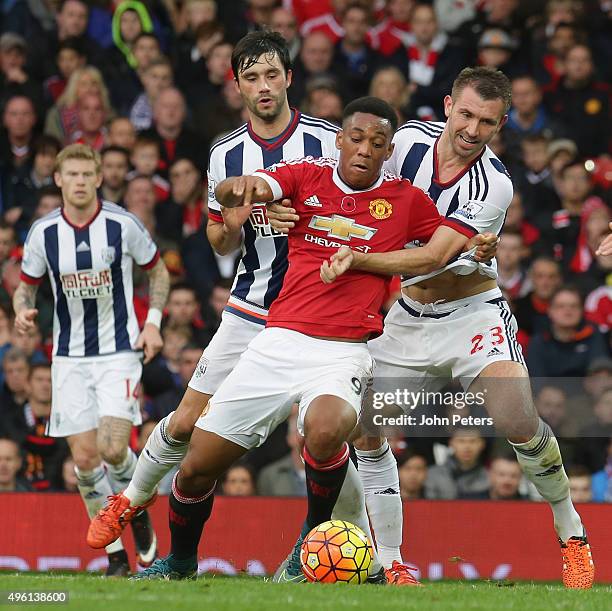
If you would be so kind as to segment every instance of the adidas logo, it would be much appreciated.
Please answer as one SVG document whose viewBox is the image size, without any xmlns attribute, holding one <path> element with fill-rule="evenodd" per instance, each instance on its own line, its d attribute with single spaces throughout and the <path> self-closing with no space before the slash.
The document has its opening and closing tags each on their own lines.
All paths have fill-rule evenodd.
<svg viewBox="0 0 612 611">
<path fill-rule="evenodd" d="M 85 499 L 95 499 L 103 496 L 103 494 L 102 493 L 97 491 L 98 490 L 92 490 L 92 491 L 88 493 L 85 495 Z"/>
<path fill-rule="evenodd" d="M 501 355 L 502 353 L 500 350 L 495 347 L 494 347 L 487 353 L 487 357 L 495 356 L 497 355 Z"/>
<path fill-rule="evenodd" d="M 542 477 L 555 474 L 556 473 L 561 470 L 562 466 L 561 464 L 557 465 L 554 465 L 545 471 L 541 473 L 535 473 L 536 477 Z"/>
<path fill-rule="evenodd" d="M 77 252 L 86 252 L 90 251 L 90 248 L 88 244 L 84 241 L 83 241 L 77 246 L 76 251 Z"/>
<path fill-rule="evenodd" d="M 313 195 L 304 200 L 304 205 L 315 207 L 322 207 L 322 205 L 316 195 Z"/>
<path fill-rule="evenodd" d="M 400 493 L 392 488 L 388 488 L 382 491 L 378 491 L 373 494 L 377 495 L 397 495 Z"/>
</svg>

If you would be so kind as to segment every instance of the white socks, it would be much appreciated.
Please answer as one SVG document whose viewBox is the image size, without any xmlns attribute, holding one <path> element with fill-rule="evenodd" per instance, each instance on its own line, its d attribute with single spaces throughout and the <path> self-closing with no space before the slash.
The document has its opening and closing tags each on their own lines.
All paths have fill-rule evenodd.
<svg viewBox="0 0 612 611">
<path fill-rule="evenodd" d="M 349 458 L 348 470 L 332 515 L 332 519 L 340 519 L 351 523 L 363 530 L 372 544 L 373 556 L 373 560 L 369 574 L 374 574 L 380 570 L 382 565 L 377 553 L 372 535 L 364 501 L 364 492 L 359 475 L 353 462 Z"/>
<path fill-rule="evenodd" d="M 550 427 L 540 418 L 538 429 L 535 436 L 529 442 L 512 445 L 525 475 L 534 485 L 541 496 L 550 504 L 554 517 L 554 525 L 560 540 L 566 541 L 573 536 L 583 536 L 583 528 L 580 517 L 571 503 L 568 479 L 563 466 L 558 444 Z"/>
<path fill-rule="evenodd" d="M 364 488 L 366 504 L 376 539 L 379 556 L 384 567 L 390 568 L 394 560 L 402 563 L 401 551 L 403 519 L 402 505 L 399 493 L 399 478 L 396 461 L 386 440 L 382 446 L 375 450 L 356 450 L 358 465 L 358 470 Z"/>
<path fill-rule="evenodd" d="M 127 450 L 126 457 L 123 462 L 117 465 L 113 465 L 109 463 L 105 463 L 107 467 L 107 474 L 114 493 L 116 494 L 122 491 L 129 483 L 134 473 L 138 459 L 132 449 L 128 447 Z"/>
<path fill-rule="evenodd" d="M 78 488 L 90 519 L 94 517 L 100 509 L 104 507 L 107 501 L 107 497 L 114 494 L 105 468 L 102 464 L 90 471 L 79 470 L 75 465 L 75 471 L 78 482 Z M 121 538 L 119 538 L 105 548 L 106 552 L 110 554 L 124 549 Z"/>
<path fill-rule="evenodd" d="M 152 497 L 160 481 L 175 465 L 180 463 L 186 454 L 190 442 L 175 441 L 166 431 L 166 427 L 174 411 L 160 421 L 152 431 L 138 460 L 131 481 L 123 494 L 130 500 L 132 506 L 141 505 Z"/>
</svg>

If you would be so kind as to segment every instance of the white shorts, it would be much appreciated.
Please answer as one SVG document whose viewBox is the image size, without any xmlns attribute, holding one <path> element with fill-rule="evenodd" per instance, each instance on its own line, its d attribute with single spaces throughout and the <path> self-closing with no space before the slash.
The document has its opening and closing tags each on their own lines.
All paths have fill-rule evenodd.
<svg viewBox="0 0 612 611">
<path fill-rule="evenodd" d="M 264 325 L 248 321 L 224 310 L 222 314 L 222 320 L 220 326 L 203 353 L 188 385 L 192 389 L 204 394 L 213 395 L 235 367 L 240 357 L 246 350 L 251 340 L 264 330 Z"/>
<path fill-rule="evenodd" d="M 141 354 L 128 352 L 109 356 L 85 359 L 62 357 L 54 357 L 52 363 L 52 407 L 48 425 L 47 434 L 52 437 L 63 437 L 97 429 L 100 417 L 109 416 L 130 420 L 136 426 L 142 422 L 138 399 L 138 394 L 142 371 Z"/>
<path fill-rule="evenodd" d="M 373 362 L 365 343 L 356 343 L 318 339 L 287 329 L 273 327 L 264 329 L 250 344 L 236 366 L 214 395 L 209 404 L 210 408 L 196 423 L 197 428 L 212 432 L 248 449 L 261 445 L 273 430 L 289 416 L 293 403 L 299 403 L 298 430 L 302 435 L 305 414 L 311 402 L 320 395 L 333 395 L 347 401 L 359 416 L 364 391 L 372 373 Z"/>
<path fill-rule="evenodd" d="M 374 375 L 374 390 L 387 392 L 400 378 L 404 387 L 410 390 L 418 389 L 435 391 L 448 382 L 450 378 L 459 379 L 466 391 L 475 377 L 479 375 L 487 365 L 499 361 L 515 361 L 525 366 L 521 348 L 516 339 L 517 323 L 498 288 L 475 296 L 451 302 L 438 304 L 421 304 L 404 296 L 394 304 L 385 318 L 383 335 L 367 343 L 375 362 Z"/>
</svg>

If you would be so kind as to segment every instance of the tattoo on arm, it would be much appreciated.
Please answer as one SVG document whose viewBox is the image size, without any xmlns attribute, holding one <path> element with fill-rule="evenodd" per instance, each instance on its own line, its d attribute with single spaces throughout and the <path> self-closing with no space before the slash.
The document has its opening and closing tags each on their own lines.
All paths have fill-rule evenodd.
<svg viewBox="0 0 612 611">
<path fill-rule="evenodd" d="M 170 283 L 170 278 L 166 267 L 161 257 L 152 269 L 148 270 L 149 284 L 149 294 L 150 308 L 154 308 L 162 311 L 165 307 L 169 291 Z"/>
<path fill-rule="evenodd" d="M 16 314 L 17 313 L 22 310 L 35 308 L 36 298 L 38 287 L 37 285 L 31 285 L 21 281 L 20 283 L 15 291 L 13 298 L 13 308 Z"/>
</svg>

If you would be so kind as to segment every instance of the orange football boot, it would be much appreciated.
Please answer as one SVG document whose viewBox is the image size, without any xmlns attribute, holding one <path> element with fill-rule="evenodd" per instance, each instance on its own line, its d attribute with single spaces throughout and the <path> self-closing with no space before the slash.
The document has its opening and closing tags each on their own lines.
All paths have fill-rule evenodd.
<svg viewBox="0 0 612 611">
<path fill-rule="evenodd" d="M 423 585 L 414 577 L 410 571 L 418 570 L 416 568 L 400 563 L 394 560 L 390 569 L 385 569 L 385 575 L 388 584 L 402 586 L 421 586 Z"/>
<path fill-rule="evenodd" d="M 131 522 L 137 514 L 154 503 L 157 498 L 157 493 L 142 505 L 136 506 L 130 506 L 130 500 L 122 493 L 108 497 L 108 504 L 102 509 L 92 518 L 88 529 L 87 538 L 87 544 L 94 549 L 99 549 L 105 547 L 120 537 L 126 525 Z"/>
<path fill-rule="evenodd" d="M 564 587 L 572 589 L 588 589 L 592 587 L 594 579 L 594 565 L 589 544 L 585 533 L 584 537 L 572 537 L 565 543 L 559 540 L 561 546 L 563 565 L 562 574 Z"/>
</svg>

